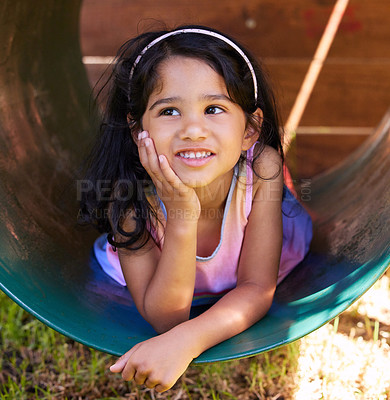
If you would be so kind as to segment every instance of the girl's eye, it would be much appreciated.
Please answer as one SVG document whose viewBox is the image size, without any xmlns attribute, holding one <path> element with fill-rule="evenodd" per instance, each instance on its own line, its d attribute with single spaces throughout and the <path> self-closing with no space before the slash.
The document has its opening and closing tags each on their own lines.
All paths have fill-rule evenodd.
<svg viewBox="0 0 390 400">
<path fill-rule="evenodd" d="M 175 116 L 179 115 L 179 113 L 176 109 L 170 108 L 169 108 L 162 110 L 160 113 L 160 115 L 165 116 Z"/>
<path fill-rule="evenodd" d="M 217 106 L 211 106 L 207 108 L 206 109 L 206 114 L 213 114 L 211 115 L 216 114 L 223 113 L 224 111 L 223 109 Z"/>
</svg>

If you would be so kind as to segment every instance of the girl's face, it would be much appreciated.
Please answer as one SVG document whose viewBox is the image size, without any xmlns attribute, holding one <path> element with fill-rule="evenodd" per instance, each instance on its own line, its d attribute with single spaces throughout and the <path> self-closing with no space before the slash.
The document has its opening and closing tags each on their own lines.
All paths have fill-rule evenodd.
<svg viewBox="0 0 390 400">
<path fill-rule="evenodd" d="M 222 178 L 227 181 L 231 180 L 233 168 L 239 159 L 241 151 L 249 149 L 259 136 L 250 128 L 246 129 L 246 117 L 240 106 L 232 102 L 229 98 L 224 79 L 203 61 L 193 58 L 174 56 L 164 61 L 159 67 L 159 83 L 150 96 L 142 121 L 143 129 L 147 131 L 154 142 L 158 155 L 162 154 L 166 156 L 171 167 L 183 182 L 192 187 L 204 187 Z"/>
</svg>

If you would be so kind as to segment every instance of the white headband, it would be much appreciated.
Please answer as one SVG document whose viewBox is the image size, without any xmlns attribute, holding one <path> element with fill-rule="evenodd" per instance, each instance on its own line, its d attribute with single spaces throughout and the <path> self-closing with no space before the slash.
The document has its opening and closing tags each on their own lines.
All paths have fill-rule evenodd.
<svg viewBox="0 0 390 400">
<path fill-rule="evenodd" d="M 135 69 L 140 60 L 145 53 L 150 48 L 154 45 L 170 36 L 186 33 L 194 33 L 206 35 L 218 38 L 228 44 L 236 50 L 241 56 L 245 61 L 251 73 L 253 81 L 254 89 L 254 95 L 256 103 L 257 101 L 257 80 L 255 72 L 253 67 L 250 61 L 243 51 L 233 42 L 229 39 L 222 35 L 215 32 L 203 29 L 189 28 L 169 32 L 157 38 L 148 44 L 140 53 L 137 57 L 130 72 L 130 79 L 131 81 Z"/>
</svg>

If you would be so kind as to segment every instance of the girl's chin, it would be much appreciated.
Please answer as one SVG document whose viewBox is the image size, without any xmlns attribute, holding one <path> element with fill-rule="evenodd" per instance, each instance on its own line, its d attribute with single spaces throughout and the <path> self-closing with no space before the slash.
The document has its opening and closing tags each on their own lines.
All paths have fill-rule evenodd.
<svg viewBox="0 0 390 400">
<path fill-rule="evenodd" d="M 202 173 L 198 173 L 201 171 L 181 171 L 178 169 L 174 170 L 174 171 L 182 182 L 185 185 L 194 189 L 206 186 L 209 184 L 207 177 Z"/>
<path fill-rule="evenodd" d="M 185 185 L 191 188 L 195 189 L 204 187 L 208 185 L 208 182 L 203 180 L 199 180 L 187 178 L 188 179 L 183 178 L 182 181 Z"/>
</svg>

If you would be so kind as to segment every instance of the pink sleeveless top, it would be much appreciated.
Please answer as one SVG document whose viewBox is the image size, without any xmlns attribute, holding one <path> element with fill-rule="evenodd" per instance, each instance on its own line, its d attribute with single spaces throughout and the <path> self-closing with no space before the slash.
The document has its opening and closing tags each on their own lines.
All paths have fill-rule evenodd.
<svg viewBox="0 0 390 400">
<path fill-rule="evenodd" d="M 203 299 L 217 298 L 235 287 L 237 282 L 237 270 L 245 231 L 252 205 L 253 172 L 250 164 L 252 159 L 253 149 L 249 149 L 247 156 L 248 163 L 242 163 L 240 169 L 236 164 L 225 207 L 221 228 L 219 244 L 211 255 L 207 257 L 196 257 L 196 277 L 194 295 L 195 303 L 202 304 Z M 278 283 L 282 281 L 285 277 L 304 257 L 308 250 L 312 235 L 312 227 L 310 217 L 286 187 L 282 206 L 283 210 L 283 243 L 281 259 L 279 270 Z M 94 247 L 95 254 L 103 270 L 121 285 L 126 285 L 122 272 L 117 253 L 107 242 L 105 234 L 96 240 Z M 153 233 L 159 237 L 160 248 L 163 248 L 164 240 L 162 229 Z M 161 209 L 166 217 L 165 207 L 160 200 Z M 291 217 L 291 210 L 294 210 Z"/>
</svg>

